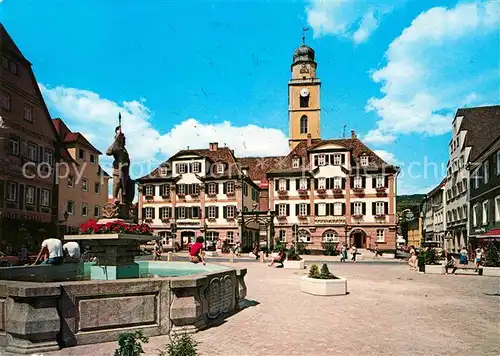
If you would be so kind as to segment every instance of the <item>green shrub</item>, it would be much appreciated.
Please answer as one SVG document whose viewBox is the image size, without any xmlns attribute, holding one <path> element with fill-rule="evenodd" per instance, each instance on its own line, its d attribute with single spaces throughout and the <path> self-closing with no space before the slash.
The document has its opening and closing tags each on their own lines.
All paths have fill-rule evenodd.
<svg viewBox="0 0 500 356">
<path fill-rule="evenodd" d="M 142 348 L 142 343 L 148 343 L 148 338 L 143 336 L 142 331 L 136 331 L 132 333 L 123 333 L 118 336 L 118 347 L 115 351 L 114 356 L 138 356 L 144 352 Z"/>
<path fill-rule="evenodd" d="M 312 264 L 310 268 L 308 277 L 311 278 L 319 278 L 320 273 L 319 268 L 317 264 Z"/>
<path fill-rule="evenodd" d="M 193 340 L 191 336 L 186 334 L 177 335 L 171 340 L 169 345 L 166 345 L 166 351 L 159 350 L 159 356 L 197 356 L 197 343 Z"/>
<path fill-rule="evenodd" d="M 326 242 L 322 243 L 323 250 L 324 248 L 323 254 L 327 256 L 335 256 L 338 254 L 337 247 L 338 244 L 334 242 Z"/>
<path fill-rule="evenodd" d="M 286 250 L 286 245 L 279 241 L 277 241 L 275 245 L 273 250 L 275 251 L 273 252 L 283 252 L 281 251 L 285 252 Z"/>
<path fill-rule="evenodd" d="M 307 244 L 303 242 L 297 242 L 296 246 L 297 250 L 297 253 L 300 255 L 309 254 L 309 252 L 307 248 Z"/>
<path fill-rule="evenodd" d="M 424 252 L 425 264 L 428 265 L 436 265 L 440 264 L 439 261 L 439 259 L 435 248 L 429 248 L 428 250 Z"/>
<path fill-rule="evenodd" d="M 496 246 L 493 242 L 489 242 L 489 243 L 486 250 L 484 266 L 487 267 L 500 267 L 500 257 L 499 252 Z"/>
<path fill-rule="evenodd" d="M 301 260 L 301 258 L 297 252 L 296 252 L 294 248 L 289 248 L 287 252 L 287 259 L 290 260 Z"/>
<path fill-rule="evenodd" d="M 337 279 L 337 277 L 330 273 L 330 272 L 326 263 L 324 263 L 321 268 L 320 277 L 318 278 L 323 279 Z"/>
</svg>

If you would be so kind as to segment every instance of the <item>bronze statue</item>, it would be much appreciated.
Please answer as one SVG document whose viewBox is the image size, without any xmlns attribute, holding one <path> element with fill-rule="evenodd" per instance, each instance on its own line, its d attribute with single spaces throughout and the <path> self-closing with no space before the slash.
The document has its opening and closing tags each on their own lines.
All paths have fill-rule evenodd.
<svg viewBox="0 0 500 356">
<path fill-rule="evenodd" d="M 126 140 L 121 128 L 121 113 L 119 116 L 119 126 L 116 127 L 115 132 L 115 136 L 113 144 L 106 150 L 106 155 L 113 156 L 113 194 L 115 209 L 113 209 L 109 206 L 104 209 L 103 214 L 106 217 L 111 217 L 130 218 L 130 207 L 135 195 L 135 186 L 134 181 L 129 177 L 130 163 L 129 155 L 125 147 Z"/>
</svg>

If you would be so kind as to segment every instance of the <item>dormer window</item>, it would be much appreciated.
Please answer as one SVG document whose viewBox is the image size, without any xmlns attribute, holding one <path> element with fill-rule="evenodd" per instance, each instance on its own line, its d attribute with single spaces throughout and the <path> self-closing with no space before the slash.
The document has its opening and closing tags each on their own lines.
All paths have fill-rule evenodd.
<svg viewBox="0 0 500 356">
<path fill-rule="evenodd" d="M 365 155 L 363 157 L 362 155 L 360 159 L 361 165 L 362 166 L 368 166 L 369 162 L 369 157 Z"/>
<path fill-rule="evenodd" d="M 300 158 L 298 157 L 294 157 L 292 161 L 292 164 L 293 168 L 299 168 L 300 166 Z"/>
<path fill-rule="evenodd" d="M 192 163 L 192 172 L 195 173 L 200 173 L 201 171 L 201 163 L 199 162 L 196 162 Z"/>
<path fill-rule="evenodd" d="M 325 166 L 326 163 L 325 156 L 324 154 L 320 154 L 322 155 L 318 155 L 318 165 L 321 166 Z"/>
<path fill-rule="evenodd" d="M 163 167 L 160 167 L 160 176 L 162 177 L 166 177 L 167 175 L 167 168 Z"/>
<path fill-rule="evenodd" d="M 342 155 L 338 154 L 334 154 L 336 155 L 333 155 L 333 165 L 341 165 L 342 161 Z"/>
<path fill-rule="evenodd" d="M 217 173 L 220 174 L 224 173 L 224 164 L 217 164 Z"/>
<path fill-rule="evenodd" d="M 176 165 L 177 170 L 176 168 L 178 174 L 182 174 L 186 173 L 186 164 L 184 163 L 180 163 Z"/>
<path fill-rule="evenodd" d="M 145 188 L 145 195 L 148 196 L 153 196 L 154 194 L 154 186 L 150 185 L 147 185 Z"/>
</svg>

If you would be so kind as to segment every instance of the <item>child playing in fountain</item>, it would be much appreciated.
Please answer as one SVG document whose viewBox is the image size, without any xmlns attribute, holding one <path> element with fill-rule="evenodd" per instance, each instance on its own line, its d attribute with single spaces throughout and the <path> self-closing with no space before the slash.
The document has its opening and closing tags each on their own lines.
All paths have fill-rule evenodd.
<svg viewBox="0 0 500 356">
<path fill-rule="evenodd" d="M 203 237 L 199 236 L 194 244 L 190 247 L 189 252 L 189 261 L 193 263 L 197 263 L 202 262 L 204 266 L 206 263 L 204 259 L 203 243 L 204 241 Z"/>
</svg>

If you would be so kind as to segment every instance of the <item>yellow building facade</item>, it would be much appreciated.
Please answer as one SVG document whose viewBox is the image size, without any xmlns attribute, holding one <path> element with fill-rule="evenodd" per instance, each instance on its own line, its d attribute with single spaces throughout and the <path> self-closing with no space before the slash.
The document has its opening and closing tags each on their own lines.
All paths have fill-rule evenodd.
<svg viewBox="0 0 500 356">
<path fill-rule="evenodd" d="M 422 235 L 422 217 L 419 216 L 417 219 L 415 219 L 408 223 L 408 239 L 407 244 L 408 246 L 421 247 Z"/>
</svg>

